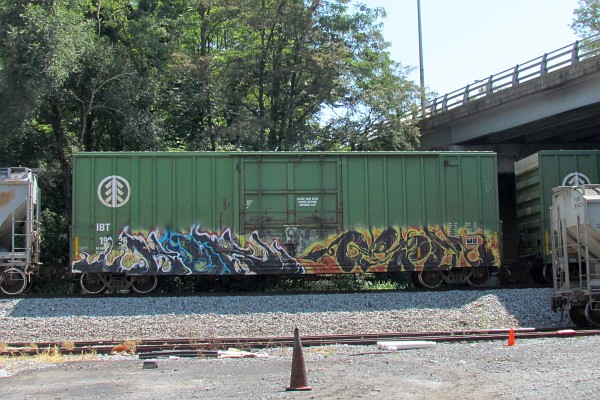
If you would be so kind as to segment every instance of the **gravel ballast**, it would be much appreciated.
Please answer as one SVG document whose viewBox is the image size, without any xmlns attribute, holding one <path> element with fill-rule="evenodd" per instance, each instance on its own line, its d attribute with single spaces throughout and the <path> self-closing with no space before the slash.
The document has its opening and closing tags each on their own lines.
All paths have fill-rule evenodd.
<svg viewBox="0 0 600 400">
<path fill-rule="evenodd" d="M 97 356 L 92 359 L 65 358 L 59 361 L 0 358 L 0 392 L 3 399 L 54 399 L 58 398 L 151 399 L 166 400 L 188 398 L 241 399 L 347 399 L 351 398 L 402 399 L 458 398 L 465 399 L 543 399 L 596 398 L 600 390 L 600 373 L 595 366 L 600 355 L 600 336 L 541 339 L 517 339 L 515 346 L 507 346 L 507 341 L 438 343 L 432 348 L 391 352 L 379 350 L 376 346 L 338 346 L 304 347 L 304 355 L 310 392 L 288 392 L 284 390 L 290 383 L 292 349 L 276 347 L 256 350 L 264 358 L 240 359 L 192 358 L 158 358 L 156 369 L 143 369 L 143 361 L 132 355 Z M 507 290 L 339 294 L 330 295 L 207 296 L 187 297 L 28 299 L 0 299 L 0 342 L 179 337 L 291 336 L 295 326 L 299 326 L 302 335 L 504 328 L 509 327 L 556 327 L 570 325 L 570 321 L 549 310 L 550 289 L 514 289 Z"/>
<path fill-rule="evenodd" d="M 439 331 L 520 327 L 554 327 L 570 325 L 569 317 L 551 312 L 549 305 L 552 289 L 510 289 L 477 291 L 463 290 L 436 292 L 390 292 L 374 293 L 237 296 L 62 298 L 50 298 L 0 299 L 0 342 L 61 341 L 176 338 L 291 336 L 295 327 L 299 328 L 302 335 L 374 333 L 384 332 Z"/>
</svg>

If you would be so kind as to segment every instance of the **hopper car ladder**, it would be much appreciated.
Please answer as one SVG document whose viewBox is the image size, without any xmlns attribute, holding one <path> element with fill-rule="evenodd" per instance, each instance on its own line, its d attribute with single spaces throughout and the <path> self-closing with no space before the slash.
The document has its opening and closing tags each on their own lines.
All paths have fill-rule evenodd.
<svg viewBox="0 0 600 400">
<path fill-rule="evenodd" d="M 0 253 L 0 267 L 19 267 L 26 269 L 33 264 L 39 264 L 40 244 L 40 223 L 37 221 L 15 220 L 13 213 L 11 224 L 11 247 L 10 251 Z"/>
</svg>

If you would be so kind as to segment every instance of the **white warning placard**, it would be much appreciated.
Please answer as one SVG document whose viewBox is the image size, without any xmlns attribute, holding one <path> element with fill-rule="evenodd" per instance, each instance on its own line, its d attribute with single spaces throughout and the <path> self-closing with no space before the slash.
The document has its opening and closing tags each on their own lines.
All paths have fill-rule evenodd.
<svg viewBox="0 0 600 400">
<path fill-rule="evenodd" d="M 297 197 L 297 203 L 299 207 L 316 207 L 318 203 L 319 198 L 317 197 Z"/>
</svg>

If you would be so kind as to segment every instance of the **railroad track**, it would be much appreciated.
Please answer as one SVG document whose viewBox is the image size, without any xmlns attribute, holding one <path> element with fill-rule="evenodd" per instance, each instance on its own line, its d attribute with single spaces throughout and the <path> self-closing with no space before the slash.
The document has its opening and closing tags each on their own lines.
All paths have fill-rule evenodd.
<svg viewBox="0 0 600 400">
<path fill-rule="evenodd" d="M 263 291 L 221 291 L 199 292 L 155 292 L 147 294 L 142 294 L 118 291 L 111 291 L 100 294 L 55 294 L 33 293 L 27 292 L 17 295 L 11 296 L 7 296 L 0 293 L 0 300 L 25 299 L 75 299 L 98 298 L 150 298 L 173 297 L 204 297 L 261 296 L 281 296 L 347 294 L 400 293 L 424 293 L 452 291 L 486 291 L 516 289 L 533 289 L 548 288 L 551 286 L 539 284 L 507 284 L 500 286 L 490 286 L 474 287 L 457 285 L 445 286 L 436 289 L 416 288 L 387 289 L 339 290 L 303 290 L 271 291 L 267 292 Z"/>
<path fill-rule="evenodd" d="M 201 338 L 158 339 L 115 341 L 48 342 L 26 343 L 9 343 L 0 345 L 0 356 L 15 356 L 26 355 L 31 356 L 47 352 L 59 352 L 66 355 L 127 353 L 138 354 L 140 358 L 151 358 L 171 356 L 190 357 L 216 357 L 219 350 L 225 350 L 229 348 L 244 349 L 255 349 L 293 346 L 293 337 L 232 338 Z M 437 342 L 452 342 L 506 340 L 510 332 L 510 329 L 494 329 L 490 330 L 472 330 L 441 332 L 412 332 L 346 335 L 302 336 L 302 345 L 306 347 L 343 344 L 350 345 L 375 345 L 378 341 L 429 340 Z M 514 328 L 515 339 L 525 339 L 600 335 L 600 329 Z"/>
</svg>

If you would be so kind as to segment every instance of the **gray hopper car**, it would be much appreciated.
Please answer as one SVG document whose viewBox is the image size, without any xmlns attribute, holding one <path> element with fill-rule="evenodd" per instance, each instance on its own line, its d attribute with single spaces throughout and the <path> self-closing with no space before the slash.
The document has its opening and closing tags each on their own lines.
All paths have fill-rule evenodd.
<svg viewBox="0 0 600 400">
<path fill-rule="evenodd" d="M 40 244 L 40 226 L 39 222 L 40 196 L 36 176 L 31 169 L 22 167 L 14 167 L 10 168 L 0 168 L 0 289 L 4 294 L 13 295 L 23 293 L 30 281 L 30 276 L 39 266 Z"/>
</svg>

